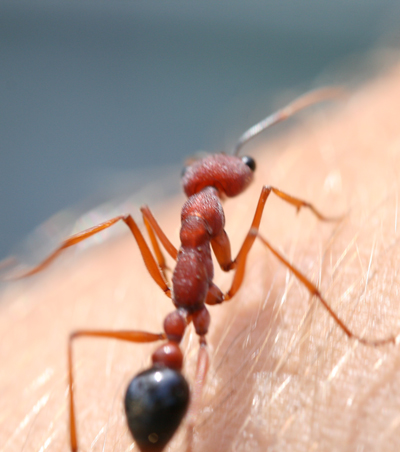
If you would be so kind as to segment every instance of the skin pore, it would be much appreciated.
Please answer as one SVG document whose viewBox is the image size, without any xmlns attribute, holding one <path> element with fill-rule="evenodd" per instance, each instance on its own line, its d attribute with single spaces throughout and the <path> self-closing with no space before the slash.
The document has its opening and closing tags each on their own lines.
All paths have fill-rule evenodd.
<svg viewBox="0 0 400 452">
<path fill-rule="evenodd" d="M 225 305 L 210 307 L 211 323 L 208 339 L 211 363 L 194 435 L 193 451 L 346 451 L 399 450 L 400 354 L 398 346 L 368 347 L 347 338 L 317 301 L 258 240 L 248 259 L 245 282 L 237 295 Z M 255 181 L 245 193 L 224 203 L 226 226 L 235 256 L 247 232 L 264 183 L 311 202 L 326 216 L 344 216 L 339 222 L 322 223 L 305 210 L 296 215 L 295 209 L 270 195 L 259 231 L 316 285 L 337 314 L 354 332 L 372 340 L 400 333 L 400 251 L 398 217 L 400 158 L 398 107 L 400 98 L 400 67 L 396 68 L 335 105 L 333 110 L 316 107 L 314 116 L 303 114 L 283 137 L 261 142 L 257 150 L 244 150 L 256 159 Z M 3 285 L 0 308 L 0 452 L 69 451 L 67 380 L 67 338 L 72 331 L 83 328 L 115 330 L 132 329 L 161 333 L 164 316 L 174 308 L 146 271 L 132 236 L 125 232 L 117 238 L 81 253 L 68 252 L 37 276 Z M 77 426 L 81 451 L 137 451 L 130 437 L 123 412 L 123 395 L 132 376 L 148 367 L 155 344 L 128 344 L 105 339 L 77 339 L 74 345 Z M 178 244 L 180 210 L 184 200 L 183 195 L 153 211 L 159 223 L 174 244 Z M 184 373 L 192 385 L 199 342 L 190 327 L 183 344 L 185 355 Z M 176 452 L 185 450 L 185 422 L 166 450 Z M 232 277 L 217 270 L 214 281 L 225 291 Z M 139 220 L 138 209 L 131 214 Z M 116 225 L 123 233 L 125 225 Z"/>
</svg>

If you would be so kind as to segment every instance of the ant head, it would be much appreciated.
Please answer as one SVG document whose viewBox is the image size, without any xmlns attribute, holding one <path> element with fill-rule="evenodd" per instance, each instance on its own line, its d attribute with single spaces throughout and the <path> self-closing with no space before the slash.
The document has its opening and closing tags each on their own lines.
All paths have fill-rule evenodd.
<svg viewBox="0 0 400 452">
<path fill-rule="evenodd" d="M 189 166 L 185 166 L 182 175 L 182 180 L 184 191 L 188 197 L 199 192 L 206 187 L 210 186 L 214 187 L 221 193 L 229 197 L 237 196 L 244 191 L 253 179 L 253 174 L 256 167 L 255 161 L 250 157 L 239 157 L 234 155 L 218 154 L 214 154 L 193 162 L 190 162 Z"/>
<path fill-rule="evenodd" d="M 252 180 L 255 169 L 255 161 L 250 157 L 238 157 L 241 148 L 256 136 L 265 130 L 291 116 L 295 113 L 309 106 L 321 101 L 343 94 L 343 90 L 336 87 L 327 87 L 307 93 L 273 114 L 268 116 L 261 121 L 250 128 L 240 137 L 238 142 L 233 150 L 233 155 L 219 154 L 208 156 L 196 161 L 192 161 L 184 169 L 182 176 L 184 190 L 187 196 L 191 196 L 208 186 L 215 187 L 220 193 L 230 197 L 235 196 L 243 192 Z"/>
</svg>

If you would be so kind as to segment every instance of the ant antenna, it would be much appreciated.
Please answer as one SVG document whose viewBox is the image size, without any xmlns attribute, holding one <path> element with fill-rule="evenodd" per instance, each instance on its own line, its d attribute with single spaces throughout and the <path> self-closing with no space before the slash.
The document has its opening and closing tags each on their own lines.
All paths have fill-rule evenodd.
<svg viewBox="0 0 400 452">
<path fill-rule="evenodd" d="M 319 102 L 340 96 L 344 94 L 344 89 L 340 87 L 325 87 L 311 91 L 299 97 L 281 109 L 263 119 L 245 132 L 240 138 L 233 150 L 233 155 L 238 155 L 241 148 L 252 139 L 266 129 L 290 117 L 294 114 L 303 109 Z"/>
</svg>

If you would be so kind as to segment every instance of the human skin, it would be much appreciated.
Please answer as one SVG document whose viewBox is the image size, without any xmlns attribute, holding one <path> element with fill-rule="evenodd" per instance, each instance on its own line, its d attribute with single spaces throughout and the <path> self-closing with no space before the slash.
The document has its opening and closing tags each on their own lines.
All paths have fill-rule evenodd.
<svg viewBox="0 0 400 452">
<path fill-rule="evenodd" d="M 249 257 L 244 284 L 234 299 L 220 306 L 210 306 L 211 320 L 209 336 L 210 368 L 195 429 L 193 451 L 351 451 L 400 451 L 400 354 L 398 345 L 365 346 L 345 335 L 317 299 L 257 240 Z M 400 162 L 400 134 L 398 106 L 400 102 L 400 67 L 395 69 L 337 103 L 333 111 L 317 107 L 313 116 L 303 115 L 286 135 L 243 150 L 255 157 L 257 164 L 255 181 L 245 193 L 224 203 L 227 229 L 235 255 L 248 230 L 263 183 L 309 201 L 327 216 L 342 216 L 338 222 L 319 222 L 306 208 L 297 215 L 293 207 L 270 195 L 259 231 L 319 288 L 327 302 L 352 331 L 370 340 L 400 334 L 398 209 Z M 162 331 L 163 317 L 174 308 L 148 274 L 132 237 L 120 224 L 121 236 L 83 252 L 68 252 L 37 276 L 4 284 L 0 309 L 0 452 L 69 451 L 67 372 L 67 342 L 70 332 L 81 329 Z M 75 384 L 79 450 L 137 451 L 126 426 L 123 409 L 124 392 L 130 378 L 149 366 L 153 345 L 121 343 L 114 340 L 78 338 L 74 344 Z M 184 203 L 183 195 L 154 210 L 157 220 L 173 243 L 178 244 L 180 206 Z M 193 383 L 199 341 L 190 327 L 183 343 L 185 357 L 184 372 L 189 382 Z M 166 450 L 185 451 L 185 421 Z M 232 275 L 216 270 L 215 283 L 227 291 Z"/>
</svg>

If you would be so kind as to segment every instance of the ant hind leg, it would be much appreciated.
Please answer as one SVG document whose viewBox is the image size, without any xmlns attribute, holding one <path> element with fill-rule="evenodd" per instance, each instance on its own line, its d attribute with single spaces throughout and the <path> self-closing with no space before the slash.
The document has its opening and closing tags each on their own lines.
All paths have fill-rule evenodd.
<svg viewBox="0 0 400 452">
<path fill-rule="evenodd" d="M 87 337 L 108 338 L 138 343 L 148 343 L 166 339 L 165 333 L 157 334 L 139 331 L 109 331 L 87 330 L 80 330 L 70 334 L 68 345 L 68 371 L 69 393 L 69 405 L 70 427 L 70 439 L 71 451 L 74 452 L 78 451 L 78 446 L 75 409 L 74 394 L 73 362 L 72 355 L 72 344 L 74 339 L 81 337 Z"/>
</svg>

